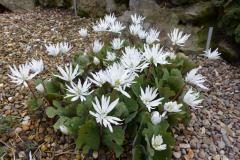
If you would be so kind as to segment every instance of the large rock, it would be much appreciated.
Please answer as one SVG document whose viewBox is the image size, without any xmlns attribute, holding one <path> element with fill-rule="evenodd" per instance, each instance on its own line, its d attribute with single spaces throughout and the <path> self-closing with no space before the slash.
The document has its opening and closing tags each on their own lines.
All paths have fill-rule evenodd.
<svg viewBox="0 0 240 160">
<path fill-rule="evenodd" d="M 177 13 L 180 20 L 184 23 L 190 22 L 197 23 L 202 25 L 203 23 L 216 16 L 217 12 L 215 7 L 214 6 L 211 1 L 203 2 L 200 1 L 200 2 L 185 6 L 182 6 L 178 8 L 178 13 Z"/>
<path fill-rule="evenodd" d="M 22 11 L 31 10 L 34 8 L 34 0 L 0 0 L 0 4 L 6 8 L 14 12 Z"/>
<path fill-rule="evenodd" d="M 62 7 L 66 8 L 70 6 L 71 5 L 71 1 L 73 0 L 38 0 L 38 2 L 41 6 L 46 7 Z"/>
<path fill-rule="evenodd" d="M 106 12 L 106 0 L 77 0 L 78 11 L 78 15 L 81 16 L 86 16 L 99 17 L 103 16 Z"/>
<path fill-rule="evenodd" d="M 239 63 L 240 55 L 240 50 L 238 46 L 233 44 L 234 43 L 227 42 L 229 41 L 222 40 L 221 42 L 220 40 L 219 47 L 219 51 L 223 54 L 222 57 L 227 60 L 231 62 L 236 62 L 238 61 Z"/>
</svg>

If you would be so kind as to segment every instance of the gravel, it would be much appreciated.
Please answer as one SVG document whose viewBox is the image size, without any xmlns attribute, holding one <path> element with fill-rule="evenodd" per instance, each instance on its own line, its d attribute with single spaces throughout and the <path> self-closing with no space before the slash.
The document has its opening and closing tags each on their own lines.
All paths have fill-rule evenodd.
<svg viewBox="0 0 240 160">
<path fill-rule="evenodd" d="M 73 139 L 53 130 L 50 126 L 55 122 L 48 119 L 41 113 L 31 115 L 28 110 L 25 104 L 27 97 L 27 90 L 21 87 L 17 87 L 13 84 L 9 83 L 8 72 L 8 66 L 12 64 L 21 64 L 33 57 L 36 58 L 41 57 L 46 65 L 47 70 L 42 77 L 47 77 L 52 71 L 56 69 L 56 64 L 61 64 L 61 59 L 58 57 L 51 57 L 47 56 L 44 46 L 45 42 L 55 42 L 68 41 L 74 46 L 72 52 L 76 52 L 85 49 L 90 50 L 90 42 L 99 35 L 91 34 L 89 38 L 83 40 L 78 34 L 79 28 L 83 26 L 89 28 L 92 20 L 88 19 L 74 17 L 71 12 L 59 10 L 44 10 L 36 9 L 35 11 L 24 13 L 13 13 L 1 14 L 0 19 L 0 36 L 4 37 L 0 42 L 0 111 L 3 116 L 15 116 L 15 122 L 11 131 L 5 134 L 0 135 L 0 142 L 4 142 L 9 146 L 4 148 L 7 150 L 7 155 L 3 158 L 12 159 L 14 154 L 18 157 L 26 158 L 30 150 L 39 159 L 47 159 L 51 158 L 62 159 L 81 159 L 82 156 L 80 152 L 75 150 Z M 173 155 L 173 159 L 211 159 L 215 160 L 226 159 L 240 159 L 240 90 L 240 71 L 239 64 L 235 66 L 230 64 L 223 60 L 210 61 L 194 54 L 189 56 L 203 67 L 201 73 L 207 77 L 207 86 L 211 89 L 206 92 L 202 92 L 205 98 L 202 109 L 192 110 L 190 124 L 186 127 L 180 125 L 173 130 L 176 140 Z M 15 154 L 10 150 L 15 149 Z M 17 145 L 21 142 L 23 146 Z M 67 57 L 65 61 L 71 59 Z"/>
</svg>

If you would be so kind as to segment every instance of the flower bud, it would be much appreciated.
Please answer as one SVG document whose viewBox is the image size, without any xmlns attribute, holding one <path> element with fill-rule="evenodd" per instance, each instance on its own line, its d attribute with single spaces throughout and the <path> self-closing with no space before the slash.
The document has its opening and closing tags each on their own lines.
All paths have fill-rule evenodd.
<svg viewBox="0 0 240 160">
<path fill-rule="evenodd" d="M 44 87 L 41 83 L 39 84 L 35 87 L 38 92 L 43 93 L 44 91 Z"/>
<path fill-rule="evenodd" d="M 96 66 L 97 65 L 100 63 L 100 60 L 96 57 L 93 58 L 93 62 Z"/>
<path fill-rule="evenodd" d="M 60 125 L 59 128 L 62 133 L 68 135 L 69 133 L 69 132 L 68 128 L 64 125 Z"/>
<path fill-rule="evenodd" d="M 162 116 L 158 113 L 160 112 L 155 111 L 153 113 L 152 111 L 151 120 L 154 125 L 160 124 L 159 123 L 161 122 Z"/>
</svg>

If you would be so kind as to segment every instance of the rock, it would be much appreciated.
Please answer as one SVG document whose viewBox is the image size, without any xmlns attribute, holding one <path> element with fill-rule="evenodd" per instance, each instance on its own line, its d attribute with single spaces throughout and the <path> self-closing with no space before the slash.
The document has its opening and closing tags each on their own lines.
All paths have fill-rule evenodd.
<svg viewBox="0 0 240 160">
<path fill-rule="evenodd" d="M 32 0 L 0 0 L 0 4 L 2 5 L 6 8 L 14 12 L 25 11 L 34 9 L 34 1 Z"/>
<path fill-rule="evenodd" d="M 224 141 L 220 140 L 222 141 L 218 141 L 218 147 L 221 149 L 225 148 L 225 144 Z"/>
<path fill-rule="evenodd" d="M 234 62 L 239 61 L 240 57 L 240 49 L 237 47 L 238 46 L 232 43 L 230 43 L 224 40 L 222 40 L 221 42 L 220 40 L 219 47 L 219 52 L 222 53 L 222 57 L 229 61 Z"/>
<path fill-rule="evenodd" d="M 216 147 L 214 143 L 212 141 L 209 147 L 209 149 L 212 153 L 216 153 L 217 149 L 216 151 Z"/>
<path fill-rule="evenodd" d="M 178 152 L 173 152 L 173 156 L 178 159 L 181 157 L 181 152 L 180 151 Z"/>
<path fill-rule="evenodd" d="M 38 0 L 39 4 L 44 7 L 59 7 L 57 8 L 62 7 L 67 8 L 71 6 L 72 2 L 72 0 Z"/>
<path fill-rule="evenodd" d="M 205 159 L 206 155 L 204 151 L 205 150 L 201 150 L 199 153 L 199 157 L 203 159 Z"/>
<path fill-rule="evenodd" d="M 181 143 L 179 146 L 181 147 L 179 148 L 186 148 L 184 149 L 189 148 L 190 148 L 190 144 L 185 144 Z"/>
<path fill-rule="evenodd" d="M 198 23 L 199 24 L 205 21 L 205 20 L 215 16 L 217 12 L 216 13 L 215 8 L 211 1 L 204 2 L 200 1 L 200 2 L 192 4 L 193 5 L 188 5 L 185 7 L 183 7 L 179 8 L 179 14 L 178 12 L 179 18 L 183 23 L 190 22 Z"/>
<path fill-rule="evenodd" d="M 90 0 L 92 1 L 84 0 L 77 0 L 78 11 L 78 15 L 84 17 L 88 16 L 99 17 L 104 16 L 104 15 L 106 11 L 106 4 L 107 4 L 105 0 Z"/>
<path fill-rule="evenodd" d="M 106 0 L 106 11 L 110 13 L 114 11 L 116 11 L 117 7 L 115 1 L 113 0 Z"/>
</svg>

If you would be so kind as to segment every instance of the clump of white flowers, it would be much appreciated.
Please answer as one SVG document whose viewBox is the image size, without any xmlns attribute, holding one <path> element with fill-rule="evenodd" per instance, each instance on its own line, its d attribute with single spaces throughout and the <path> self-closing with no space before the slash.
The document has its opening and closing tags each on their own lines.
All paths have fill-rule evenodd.
<svg viewBox="0 0 240 160">
<path fill-rule="evenodd" d="M 29 88 L 33 94 L 34 100 L 31 99 L 30 106 L 35 105 L 42 106 L 46 101 L 48 105 L 46 112 L 49 118 L 55 117 L 57 121 L 53 128 L 60 130 L 63 134 L 75 136 L 76 145 L 86 154 L 91 150 L 98 151 L 102 145 L 114 150 L 115 157 L 119 158 L 122 152 L 122 146 L 126 136 L 132 145 L 132 149 L 137 151 L 139 146 L 145 151 L 143 155 L 149 159 L 157 159 L 161 156 L 164 160 L 173 158 L 168 155 L 173 147 L 174 136 L 171 132 L 171 127 L 181 122 L 187 122 L 189 117 L 189 108 L 200 108 L 203 100 L 200 95 L 200 92 L 191 87 L 198 87 L 205 90 L 209 89 L 204 84 L 206 77 L 198 73 L 201 67 L 194 68 L 195 64 L 182 54 L 178 54 L 177 46 L 184 46 L 190 35 L 176 28 L 167 35 L 171 41 L 171 46 L 165 46 L 160 40 L 160 31 L 153 28 L 144 28 L 144 23 L 145 17 L 135 14 L 130 16 L 132 23 L 127 26 L 118 20 L 113 12 L 96 21 L 93 25 L 91 30 L 95 32 L 96 38 L 88 47 L 78 53 L 73 55 L 73 61 L 61 65 L 57 65 L 58 74 L 54 73 L 50 81 L 44 79 L 35 81 L 36 87 L 33 89 L 38 92 L 36 97 L 29 82 L 37 75 L 44 71 L 43 59 L 33 59 L 29 62 L 18 66 L 14 65 L 10 67 L 10 75 L 11 81 L 17 85 L 23 85 Z M 73 47 L 69 42 L 63 41 L 59 43 L 45 45 L 48 54 L 54 56 L 70 53 Z M 219 59 L 220 54 L 217 49 L 213 51 L 209 50 L 204 51 L 204 56 L 210 59 Z M 92 33 L 82 26 L 79 31 L 79 35 L 84 38 Z M 131 134 L 126 132 L 131 130 Z"/>
</svg>

